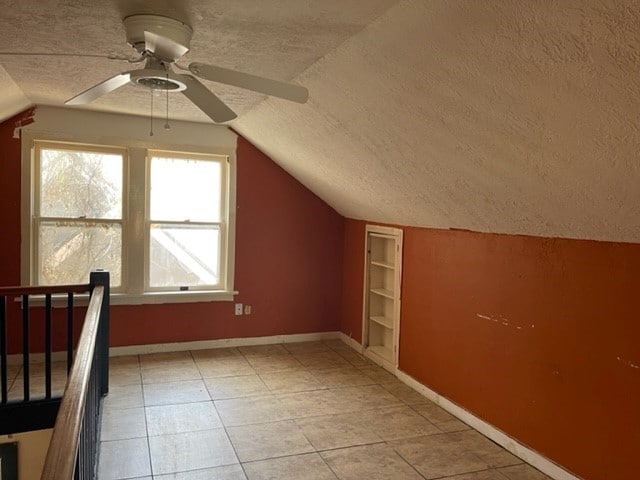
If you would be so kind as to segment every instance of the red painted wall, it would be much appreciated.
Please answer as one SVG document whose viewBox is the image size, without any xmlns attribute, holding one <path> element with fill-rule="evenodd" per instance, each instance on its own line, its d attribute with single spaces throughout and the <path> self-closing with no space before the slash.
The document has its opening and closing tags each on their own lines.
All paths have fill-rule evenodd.
<svg viewBox="0 0 640 480">
<path fill-rule="evenodd" d="M 235 282 L 239 294 L 235 301 L 252 305 L 251 316 L 235 316 L 231 302 L 129 306 L 117 306 L 112 309 L 111 345 L 124 345 L 173 342 L 330 331 L 338 330 L 341 294 L 344 219 L 336 212 L 243 138 L 239 136 L 237 152 L 237 198 Z"/>
<path fill-rule="evenodd" d="M 116 346 L 328 331 L 336 331 L 339 326 L 342 289 L 343 217 L 307 189 L 244 139 L 239 136 L 237 147 L 237 196 L 235 286 L 240 293 L 235 301 L 252 305 L 252 315 L 234 316 L 232 302 L 127 306 L 113 306 L 111 310 L 111 345 Z M 3 221 L 0 237 L 0 285 L 19 285 L 20 231 L 20 141 L 12 138 L 15 121 L 10 120 L 0 124 L 0 215 Z M 34 330 L 34 343 L 39 344 L 40 333 Z"/>
<path fill-rule="evenodd" d="M 585 479 L 607 480 L 636 478 L 640 469 L 640 289 L 640 245 L 413 228 L 404 228 L 404 245 L 400 345 L 400 369 L 427 386 Z M 345 284 L 342 332 L 361 332 L 362 290 Z M 347 220 L 345 227 L 345 257 L 364 261 L 364 221 Z M 356 260 L 345 263 L 345 276 L 363 283 Z"/>
</svg>

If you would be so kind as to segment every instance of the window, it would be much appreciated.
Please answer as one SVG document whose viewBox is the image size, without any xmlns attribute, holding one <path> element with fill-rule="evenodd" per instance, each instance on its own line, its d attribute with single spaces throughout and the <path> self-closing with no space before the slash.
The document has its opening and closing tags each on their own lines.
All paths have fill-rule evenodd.
<svg viewBox="0 0 640 480">
<path fill-rule="evenodd" d="M 229 221 L 230 165 L 228 156 L 218 155 L 36 141 L 33 153 L 33 197 L 30 232 L 31 261 L 30 276 L 32 284 L 45 285 L 88 282 L 89 272 L 97 268 L 108 269 L 111 275 L 111 285 L 114 292 L 132 296 L 159 295 L 220 292 L 230 294 L 232 289 L 232 262 L 229 245 L 232 229 Z"/>
<path fill-rule="evenodd" d="M 165 152 L 152 152 L 149 163 L 150 185 L 148 225 L 149 245 L 149 264 L 147 285 L 150 290 L 183 288 L 192 286 L 221 288 L 221 272 L 221 238 L 224 234 L 225 204 L 224 200 L 223 162 L 195 156 L 181 157 Z"/>
<path fill-rule="evenodd" d="M 37 161 L 35 170 L 38 181 L 35 191 L 34 232 L 34 283 L 41 285 L 88 283 L 89 272 L 96 267 L 109 270 L 113 287 L 121 287 L 123 207 L 123 175 L 124 153 L 116 149 L 80 148 L 60 145 L 38 144 L 36 148 Z"/>
</svg>

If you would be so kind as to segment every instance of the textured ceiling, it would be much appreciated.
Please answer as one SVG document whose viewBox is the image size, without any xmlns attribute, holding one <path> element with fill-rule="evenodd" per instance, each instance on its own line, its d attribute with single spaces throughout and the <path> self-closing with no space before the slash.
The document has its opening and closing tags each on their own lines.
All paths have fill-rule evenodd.
<svg viewBox="0 0 640 480">
<path fill-rule="evenodd" d="M 159 13 L 186 20 L 195 27 L 191 50 L 185 60 L 207 62 L 303 84 L 310 89 L 310 102 L 302 106 L 208 83 L 240 116 L 231 125 L 345 216 L 389 223 L 535 235 L 640 242 L 640 1 L 512 0 L 478 2 L 465 0 L 337 0 L 304 3 L 298 0 L 149 1 L 0 1 L 0 48 L 4 51 L 47 51 L 61 53 L 129 53 L 120 19 L 131 13 Z M 30 102 L 55 105 L 110 75 L 129 68 L 128 63 L 90 58 L 0 56 L 0 87 L 16 84 Z M 127 86 L 90 105 L 92 109 L 147 114 L 149 98 L 143 91 Z M 173 118 L 206 121 L 196 108 L 178 98 L 171 105 Z"/>
</svg>

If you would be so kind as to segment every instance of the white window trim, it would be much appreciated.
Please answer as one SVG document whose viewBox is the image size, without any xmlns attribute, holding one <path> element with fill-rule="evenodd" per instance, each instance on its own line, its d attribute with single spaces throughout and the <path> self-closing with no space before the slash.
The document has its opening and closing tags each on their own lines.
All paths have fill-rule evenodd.
<svg viewBox="0 0 640 480">
<path fill-rule="evenodd" d="M 146 157 L 148 151 L 159 150 L 208 155 L 226 156 L 229 162 L 228 169 L 227 225 L 226 288 L 219 290 L 158 291 L 149 292 L 137 291 L 118 292 L 111 295 L 112 304 L 119 305 L 208 302 L 215 301 L 233 301 L 238 292 L 234 290 L 235 265 L 236 181 L 236 160 L 235 149 L 220 147 L 195 146 L 153 142 L 152 144 L 142 146 L 140 141 L 118 137 L 103 138 L 90 135 L 74 136 L 34 130 L 23 129 L 21 151 L 21 284 L 28 285 L 32 283 L 32 270 L 34 249 L 32 245 L 34 196 L 33 186 L 35 179 L 35 142 L 59 142 L 92 145 L 101 145 L 125 148 L 129 152 L 124 162 L 132 165 L 125 172 L 123 185 L 128 188 L 130 180 L 128 174 L 136 167 L 142 169 L 142 174 L 146 176 Z M 129 241 L 129 236 L 134 234 L 133 229 L 144 228 L 145 211 L 142 212 L 141 220 L 129 218 L 132 213 L 129 208 L 129 200 L 125 197 L 124 204 L 123 221 L 126 227 L 123 232 L 123 244 Z M 145 260 L 143 252 L 134 251 L 129 247 L 123 255 L 122 276 L 129 275 L 128 262 L 135 258 Z M 127 277 L 127 285 L 140 284 L 144 290 L 144 277 L 134 283 L 130 282 L 131 278 Z M 132 269 L 134 275 L 145 275 L 144 268 Z M 128 196 L 147 193 L 130 191 Z M 82 296 L 79 296 L 79 306 L 83 303 Z M 34 305 L 39 304 L 39 299 L 34 298 Z M 54 305 L 58 303 L 54 298 Z"/>
</svg>

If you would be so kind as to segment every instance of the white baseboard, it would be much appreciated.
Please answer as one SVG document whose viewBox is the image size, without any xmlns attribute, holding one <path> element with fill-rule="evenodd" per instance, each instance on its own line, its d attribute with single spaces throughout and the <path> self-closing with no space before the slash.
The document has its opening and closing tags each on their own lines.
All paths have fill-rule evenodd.
<svg viewBox="0 0 640 480">
<path fill-rule="evenodd" d="M 363 346 L 356 340 L 342 332 L 338 332 L 338 338 L 348 345 L 349 346 L 358 352 L 358 353 L 363 354 L 364 350 Z"/>
<path fill-rule="evenodd" d="M 339 338 L 339 332 L 323 332 L 257 337 L 238 338 L 198 341 L 155 344 L 123 346 L 119 347 L 110 347 L 109 352 L 110 357 L 119 356 L 180 351 L 257 345 L 314 341 L 333 339 Z M 21 365 L 23 361 L 22 354 L 12 354 L 7 357 L 7 365 Z M 30 363 L 45 363 L 44 353 L 33 353 L 29 355 Z M 52 361 L 64 361 L 66 357 L 66 351 L 52 352 Z"/>
<path fill-rule="evenodd" d="M 580 480 L 580 478 L 572 474 L 537 452 L 520 443 L 497 428 L 434 391 L 397 368 L 394 373 L 398 379 L 476 430 L 503 447 L 508 451 L 552 478 L 556 480 Z M 363 353 L 362 345 L 340 331 L 338 338 L 358 352 Z"/>
<path fill-rule="evenodd" d="M 110 348 L 110 356 L 118 356 L 180 351 L 209 349 L 231 347 L 258 345 L 315 341 L 333 339 L 339 338 L 339 332 L 319 332 L 312 333 L 240 338 L 223 339 L 185 342 L 170 343 L 143 345 L 135 345 Z"/>
</svg>

